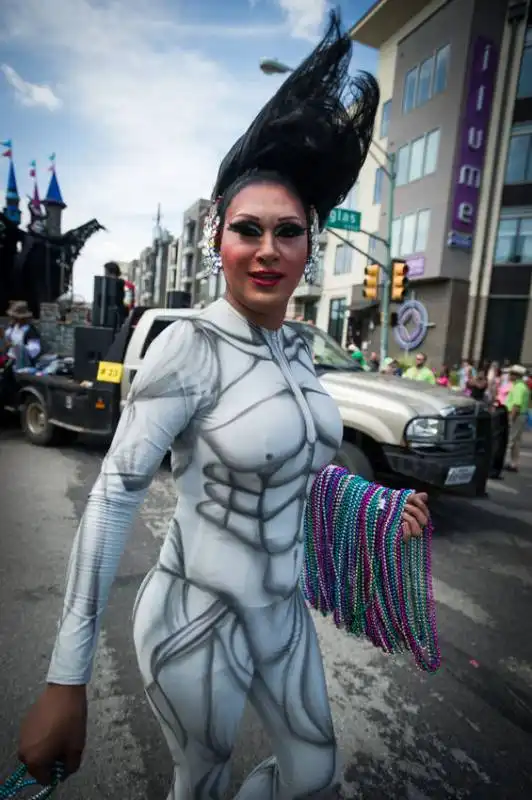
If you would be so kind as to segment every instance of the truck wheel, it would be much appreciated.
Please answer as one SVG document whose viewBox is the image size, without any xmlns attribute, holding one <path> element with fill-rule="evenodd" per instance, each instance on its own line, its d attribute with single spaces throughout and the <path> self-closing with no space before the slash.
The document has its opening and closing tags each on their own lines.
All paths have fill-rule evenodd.
<svg viewBox="0 0 532 800">
<path fill-rule="evenodd" d="M 374 472 L 366 455 L 357 447 L 351 443 L 344 440 L 334 460 L 335 464 L 345 468 L 353 474 L 358 475 L 368 481 L 374 481 Z"/>
<path fill-rule="evenodd" d="M 22 411 L 22 415 L 21 424 L 26 437 L 32 444 L 39 446 L 47 446 L 51 444 L 56 437 L 57 429 L 49 422 L 47 409 L 38 397 L 30 396 L 26 401 Z"/>
</svg>

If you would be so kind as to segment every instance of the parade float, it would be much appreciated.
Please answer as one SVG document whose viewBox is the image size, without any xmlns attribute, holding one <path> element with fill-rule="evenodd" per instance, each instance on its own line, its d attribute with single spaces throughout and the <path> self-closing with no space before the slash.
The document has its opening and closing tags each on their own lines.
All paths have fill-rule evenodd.
<svg viewBox="0 0 532 800">
<path fill-rule="evenodd" d="M 8 160 L 8 167 L 4 209 L 0 213 L 0 317 L 4 316 L 11 301 L 20 300 L 27 302 L 36 321 L 41 317 L 41 305 L 57 303 L 58 299 L 72 292 L 72 281 L 74 264 L 87 240 L 98 231 L 104 229 L 96 219 L 92 219 L 76 228 L 62 232 L 62 216 L 65 206 L 56 171 L 55 154 L 49 157 L 49 184 L 45 197 L 41 200 L 38 187 L 36 162 L 30 163 L 29 176 L 32 182 L 32 191 L 27 200 L 28 219 L 25 230 L 22 223 L 21 202 L 13 157 L 12 141 L 0 142 L 3 157 Z"/>
</svg>

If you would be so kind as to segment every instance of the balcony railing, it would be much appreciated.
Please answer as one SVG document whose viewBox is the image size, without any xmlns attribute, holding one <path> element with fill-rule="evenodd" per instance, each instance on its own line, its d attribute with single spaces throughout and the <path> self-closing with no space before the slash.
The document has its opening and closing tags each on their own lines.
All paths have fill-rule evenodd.
<svg viewBox="0 0 532 800">
<path fill-rule="evenodd" d="M 321 295 L 323 284 L 323 271 L 321 268 L 317 274 L 313 283 L 312 284 L 308 284 L 303 277 L 293 293 L 294 298 L 317 297 Z"/>
</svg>

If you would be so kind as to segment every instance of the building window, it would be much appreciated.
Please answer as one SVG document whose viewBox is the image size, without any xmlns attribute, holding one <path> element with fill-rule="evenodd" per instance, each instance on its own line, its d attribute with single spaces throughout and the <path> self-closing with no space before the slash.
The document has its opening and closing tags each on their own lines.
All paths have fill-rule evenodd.
<svg viewBox="0 0 532 800">
<path fill-rule="evenodd" d="M 532 26 L 529 26 L 526 31 L 525 41 L 521 63 L 517 94 L 519 99 L 532 97 Z"/>
<path fill-rule="evenodd" d="M 416 232 L 414 246 L 414 253 L 421 253 L 425 252 L 427 246 L 430 221 L 430 210 L 426 209 L 418 212 L 417 217 Z"/>
<path fill-rule="evenodd" d="M 375 259 L 377 248 L 378 239 L 376 239 L 373 235 L 369 235 L 368 239 L 367 262 L 368 267 L 373 264 Z"/>
<path fill-rule="evenodd" d="M 400 253 L 401 226 L 401 218 L 397 218 L 392 221 L 391 242 L 391 253 L 392 257 L 398 258 Z"/>
<path fill-rule="evenodd" d="M 424 105 L 434 96 L 446 90 L 450 55 L 450 45 L 445 45 L 424 61 L 407 72 L 405 79 L 403 98 L 403 112 L 407 114 L 414 109 Z"/>
<path fill-rule="evenodd" d="M 417 66 L 406 73 L 405 80 L 403 98 L 403 111 L 405 114 L 411 112 L 415 107 L 416 93 L 418 74 L 419 70 Z"/>
<path fill-rule="evenodd" d="M 183 261 L 184 262 L 183 277 L 186 278 L 192 278 L 193 266 L 193 254 L 186 254 Z"/>
<path fill-rule="evenodd" d="M 501 217 L 499 224 L 494 259 L 495 263 L 532 264 L 532 208 L 529 216 Z"/>
<path fill-rule="evenodd" d="M 436 171 L 437 166 L 440 136 L 439 128 L 427 134 L 400 148 L 397 153 L 396 170 L 396 186 L 401 186 L 421 178 Z"/>
<path fill-rule="evenodd" d="M 384 171 L 383 167 L 379 167 L 376 169 L 374 187 L 373 204 L 381 204 L 383 181 L 384 175 Z"/>
<path fill-rule="evenodd" d="M 401 233 L 400 256 L 406 256 L 414 253 L 415 247 L 416 221 L 416 213 L 406 214 L 402 219 L 402 229 Z"/>
<path fill-rule="evenodd" d="M 419 179 L 423 176 L 423 167 L 425 143 L 425 136 L 422 136 L 412 142 L 410 146 L 410 159 L 408 175 L 408 182 L 412 182 Z"/>
<path fill-rule="evenodd" d="M 328 329 L 328 333 L 341 345 L 343 338 L 344 323 L 346 308 L 346 302 L 345 298 L 335 298 L 330 301 L 330 307 Z"/>
<path fill-rule="evenodd" d="M 432 82 L 434 62 L 434 57 L 432 56 L 423 62 L 420 67 L 417 89 L 416 104 L 418 107 L 424 104 L 430 100 L 432 92 Z"/>
<path fill-rule="evenodd" d="M 440 132 L 438 128 L 437 130 L 429 132 L 425 138 L 424 156 L 423 171 L 423 175 L 433 174 L 436 171 L 437 165 L 440 137 Z"/>
<path fill-rule="evenodd" d="M 399 186 L 406 184 L 408 181 L 408 167 L 409 161 L 410 145 L 408 144 L 399 149 L 397 153 L 396 164 L 396 185 Z"/>
<path fill-rule="evenodd" d="M 437 50 L 435 60 L 434 80 L 433 85 L 433 95 L 436 95 L 445 91 L 447 87 L 448 73 L 450 57 L 450 46 L 447 45 Z"/>
<path fill-rule="evenodd" d="M 402 258 L 416 254 L 425 252 L 427 247 L 430 222 L 430 209 L 424 209 L 402 216 L 404 217 L 394 219 L 392 225 L 392 237 L 391 246 L 392 256 Z"/>
<path fill-rule="evenodd" d="M 383 104 L 382 109 L 381 115 L 380 132 L 380 138 L 386 138 L 388 135 L 390 122 L 391 112 L 391 101 L 389 100 Z"/>
<path fill-rule="evenodd" d="M 348 274 L 351 270 L 352 252 L 352 248 L 345 244 L 340 244 L 336 246 L 335 254 L 334 269 L 334 275 Z"/>
<path fill-rule="evenodd" d="M 186 225 L 185 230 L 185 246 L 188 247 L 194 245 L 196 227 L 195 226 L 195 221 L 189 220 Z"/>
<path fill-rule="evenodd" d="M 505 180 L 505 184 L 532 183 L 532 131 L 528 132 L 514 132 L 510 140 Z"/>
</svg>

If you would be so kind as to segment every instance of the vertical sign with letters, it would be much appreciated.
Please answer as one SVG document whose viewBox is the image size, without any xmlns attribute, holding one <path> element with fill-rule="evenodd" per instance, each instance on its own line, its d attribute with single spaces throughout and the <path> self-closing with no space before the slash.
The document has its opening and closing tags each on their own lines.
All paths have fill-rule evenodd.
<svg viewBox="0 0 532 800">
<path fill-rule="evenodd" d="M 462 234 L 473 234 L 477 215 L 480 191 L 497 70 L 498 54 L 494 42 L 483 36 L 474 39 L 471 64 L 468 79 L 468 85 L 464 117 L 462 121 L 458 143 L 459 150 L 457 163 L 456 180 L 452 210 L 452 228 Z"/>
</svg>

